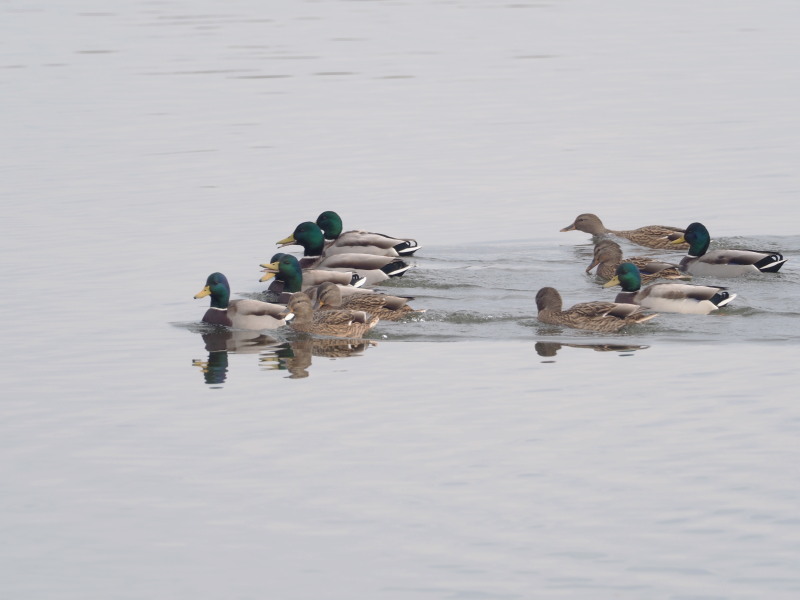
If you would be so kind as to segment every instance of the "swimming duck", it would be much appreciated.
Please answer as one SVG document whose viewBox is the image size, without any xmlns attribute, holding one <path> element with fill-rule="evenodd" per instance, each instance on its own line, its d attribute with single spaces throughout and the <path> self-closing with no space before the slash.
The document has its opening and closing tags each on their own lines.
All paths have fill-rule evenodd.
<svg viewBox="0 0 800 600">
<path fill-rule="evenodd" d="M 230 287 L 226 278 L 223 274 L 216 272 L 208 276 L 205 287 L 193 297 L 196 299 L 211 296 L 210 307 L 205 314 L 202 321 L 209 324 L 222 325 L 238 329 L 257 330 L 274 329 L 283 325 L 292 318 L 285 306 L 248 299 L 230 300 Z"/>
<path fill-rule="evenodd" d="M 623 262 L 629 262 L 635 264 L 641 273 L 642 282 L 647 283 L 656 279 L 690 279 L 690 276 L 682 272 L 677 264 L 662 262 L 643 257 L 634 257 L 623 259 L 623 254 L 619 245 L 611 239 L 601 239 L 595 245 L 592 263 L 586 269 L 587 274 L 595 267 L 597 267 L 597 276 L 605 280 L 612 279 L 616 274 L 617 267 Z"/>
<path fill-rule="evenodd" d="M 710 241 L 709 232 L 703 224 L 695 222 L 688 226 L 683 236 L 673 243 L 688 242 L 689 246 L 688 255 L 681 260 L 680 266 L 683 271 L 696 275 L 704 275 L 720 277 L 734 277 L 752 273 L 766 272 L 771 273 L 778 272 L 786 260 L 780 252 L 728 249 L 721 249 L 708 252 Z"/>
<path fill-rule="evenodd" d="M 301 332 L 338 337 L 358 338 L 378 324 L 379 318 L 362 311 L 340 309 L 332 310 L 314 311 L 311 299 L 303 292 L 294 293 L 286 308 L 295 316 L 290 323 L 291 328 Z"/>
<path fill-rule="evenodd" d="M 615 302 L 637 305 L 653 310 L 664 312 L 691 314 L 707 314 L 731 302 L 737 295 L 728 292 L 724 287 L 676 283 L 656 283 L 641 289 L 641 276 L 636 266 L 629 262 L 624 262 L 617 267 L 615 277 L 605 283 L 603 287 L 621 286 L 623 291 L 616 296 Z"/>
<path fill-rule="evenodd" d="M 559 292 L 553 287 L 544 287 L 537 292 L 536 301 L 538 312 L 538 320 L 544 323 L 564 325 L 574 328 L 605 332 L 615 332 L 625 326 L 643 322 L 656 317 L 655 313 L 648 314 L 642 312 L 643 308 L 635 305 L 597 301 L 577 304 L 566 310 L 562 310 L 563 302 Z"/>
<path fill-rule="evenodd" d="M 303 270 L 300 266 L 298 259 L 291 254 L 283 253 L 277 253 L 272 258 L 272 262 L 260 265 L 264 268 L 265 273 L 260 279 L 261 283 L 274 277 L 279 285 L 270 287 L 270 291 L 280 294 L 279 300 L 287 302 L 290 300 L 289 294 L 301 291 L 329 280 L 338 285 L 359 287 L 367 281 L 352 271 L 312 269 Z"/>
<path fill-rule="evenodd" d="M 326 247 L 323 232 L 316 223 L 304 222 L 297 226 L 292 235 L 277 242 L 278 246 L 297 245 L 303 246 L 305 256 L 299 261 L 302 268 L 354 270 L 367 279 L 367 285 L 372 285 L 392 277 L 401 276 L 411 266 L 396 256 L 385 256 L 360 252 L 362 248 L 351 246 L 339 247 L 337 252 L 331 253 L 330 247 Z"/>
<path fill-rule="evenodd" d="M 410 314 L 424 312 L 414 309 L 407 304 L 409 298 L 394 296 L 378 293 L 352 293 L 344 297 L 340 288 L 330 282 L 326 282 L 312 288 L 308 288 L 306 292 L 312 300 L 318 302 L 320 310 L 344 309 L 364 311 L 378 317 L 382 320 L 389 320 L 394 321 Z"/>
<path fill-rule="evenodd" d="M 594 236 L 600 236 L 609 234 L 624 238 L 636 244 L 651 248 L 670 249 L 676 249 L 676 245 L 671 243 L 683 235 L 683 229 L 667 226 L 651 225 L 632 230 L 626 230 L 622 231 L 607 229 L 597 215 L 586 213 L 578 216 L 572 224 L 560 230 L 562 232 L 577 230 L 589 233 Z M 688 244 L 681 247 L 688 248 Z"/>
<path fill-rule="evenodd" d="M 408 239 L 396 238 L 382 234 L 356 230 L 342 232 L 343 226 L 341 218 L 335 211 L 325 211 L 318 216 L 316 223 L 323 231 L 325 239 L 330 240 L 329 247 L 333 252 L 338 252 L 337 248 L 351 246 L 357 247 L 360 249 L 348 251 L 378 254 L 384 254 L 392 256 L 405 255 L 412 255 L 421 248 L 414 239 Z"/>
</svg>

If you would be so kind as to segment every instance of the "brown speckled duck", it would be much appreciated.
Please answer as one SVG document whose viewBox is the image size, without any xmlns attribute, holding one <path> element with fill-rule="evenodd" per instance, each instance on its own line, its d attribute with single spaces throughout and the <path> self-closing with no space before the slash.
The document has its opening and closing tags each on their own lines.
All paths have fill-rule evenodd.
<svg viewBox="0 0 800 600">
<path fill-rule="evenodd" d="M 595 236 L 612 235 L 624 238 L 636 244 L 651 248 L 666 249 L 688 249 L 688 244 L 677 244 L 672 242 L 680 239 L 684 233 L 683 229 L 667 226 L 651 225 L 632 230 L 626 230 L 622 231 L 607 229 L 597 215 L 586 213 L 578 216 L 572 224 L 560 230 L 563 232 L 576 230 L 585 232 Z"/>
<path fill-rule="evenodd" d="M 421 310 L 416 310 L 407 304 L 409 298 L 395 296 L 379 293 L 366 293 L 358 291 L 344 296 L 340 287 L 328 281 L 305 291 L 313 301 L 317 301 L 320 310 L 344 309 L 364 311 L 381 319 L 395 321 L 411 314 L 425 312 Z"/>
<path fill-rule="evenodd" d="M 658 261 L 643 257 L 631 257 L 624 260 L 622 250 L 617 243 L 609 239 L 601 239 L 595 245 L 593 259 L 591 263 L 586 269 L 587 274 L 597 267 L 597 276 L 605 281 L 612 279 L 616 276 L 616 268 L 624 262 L 633 263 L 639 269 L 643 283 L 648 283 L 657 279 L 688 279 L 692 277 L 681 271 L 679 265 Z"/>
<path fill-rule="evenodd" d="M 574 305 L 566 310 L 562 310 L 563 302 L 559 292 L 553 287 L 544 287 L 539 290 L 536 296 L 536 302 L 538 310 L 538 320 L 548 324 L 563 325 L 578 329 L 583 329 L 601 332 L 615 332 L 626 326 L 643 322 L 653 318 L 658 314 L 643 313 L 642 307 L 631 304 L 622 304 L 600 301 L 581 303 Z"/>
<path fill-rule="evenodd" d="M 379 318 L 366 312 L 340 309 L 315 311 L 311 300 L 304 292 L 298 292 L 293 295 L 287 306 L 288 311 L 295 317 L 290 321 L 291 328 L 297 331 L 327 336 L 353 338 L 361 337 L 378 323 Z"/>
</svg>

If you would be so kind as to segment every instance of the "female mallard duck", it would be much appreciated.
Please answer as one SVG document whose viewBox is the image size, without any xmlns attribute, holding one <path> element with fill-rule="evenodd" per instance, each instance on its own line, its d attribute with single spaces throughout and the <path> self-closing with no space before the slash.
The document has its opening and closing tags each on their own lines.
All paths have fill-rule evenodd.
<svg viewBox="0 0 800 600">
<path fill-rule="evenodd" d="M 603 285 L 606 287 L 621 285 L 623 291 L 616 296 L 615 302 L 642 306 L 642 307 L 663 312 L 690 314 L 707 314 L 731 302 L 737 295 L 728 292 L 724 287 L 676 283 L 656 283 L 641 289 L 641 277 L 636 265 L 625 261 L 616 269 L 616 276 Z"/>
<path fill-rule="evenodd" d="M 364 311 L 378 317 L 382 320 L 396 321 L 410 314 L 424 312 L 414 309 L 407 304 L 409 298 L 394 296 L 378 293 L 353 293 L 343 297 L 342 290 L 331 282 L 327 282 L 306 290 L 310 298 L 318 303 L 321 310 L 342 309 Z"/>
<path fill-rule="evenodd" d="M 604 332 L 615 332 L 625 326 L 643 322 L 658 315 L 654 313 L 648 314 L 642 312 L 643 308 L 635 305 L 597 301 L 577 304 L 566 310 L 562 310 L 563 303 L 560 294 L 554 287 L 544 287 L 539 290 L 536 296 L 536 302 L 538 310 L 538 320 L 544 323 L 563 325 L 575 328 Z"/>
<path fill-rule="evenodd" d="M 292 235 L 277 242 L 278 246 L 297 245 L 303 246 L 304 255 L 300 262 L 302 268 L 354 270 L 367 279 L 367 284 L 372 285 L 393 277 L 402 275 L 411 267 L 400 258 L 365 253 L 361 253 L 360 249 L 354 247 L 340 248 L 338 253 L 329 253 L 329 249 L 325 247 L 325 240 L 322 231 L 317 224 L 310 222 L 304 222 L 297 226 Z"/>
<path fill-rule="evenodd" d="M 337 337 L 358 338 L 378 324 L 379 318 L 366 312 L 340 309 L 334 310 L 314 311 L 311 299 L 303 292 L 294 293 L 286 308 L 295 316 L 290 323 L 292 329 L 302 332 Z"/>
<path fill-rule="evenodd" d="M 647 283 L 656 279 L 690 279 L 690 276 L 680 271 L 679 265 L 675 264 L 652 260 L 644 257 L 635 257 L 624 259 L 620 246 L 611 239 L 604 239 L 595 243 L 593 259 L 590 265 L 585 269 L 588 274 L 593 268 L 597 267 L 597 276 L 607 281 L 615 276 L 617 267 L 624 261 L 635 264 L 640 271 L 643 282 Z"/>
<path fill-rule="evenodd" d="M 607 229 L 596 215 L 587 213 L 578 216 L 572 224 L 560 230 L 562 232 L 577 230 L 589 233 L 594 236 L 600 236 L 609 234 L 624 238 L 636 244 L 651 248 L 668 249 L 676 249 L 676 245 L 671 242 L 680 238 L 683 233 L 683 229 L 667 226 L 651 225 L 632 230 L 626 230 L 622 231 Z"/>
<path fill-rule="evenodd" d="M 342 252 L 353 252 L 375 254 L 384 254 L 389 256 L 412 255 L 421 248 L 414 239 L 408 239 L 396 238 L 382 234 L 356 230 L 342 232 L 343 226 L 341 218 L 335 211 L 325 211 L 318 216 L 316 223 L 323 231 L 325 239 L 330 240 L 329 246 L 329 253 Z M 349 246 L 357 249 L 347 250 Z"/>
<path fill-rule="evenodd" d="M 216 272 L 208 276 L 205 287 L 193 297 L 196 299 L 211 295 L 210 307 L 205 314 L 202 321 L 209 324 L 222 325 L 238 329 L 256 330 L 273 329 L 284 325 L 286 321 L 292 318 L 285 306 L 247 299 L 230 300 L 230 287 L 226 278 L 223 274 Z"/>
<path fill-rule="evenodd" d="M 272 258 L 272 263 L 262 264 L 265 273 L 260 279 L 261 283 L 274 277 L 278 285 L 274 287 L 270 285 L 270 291 L 281 295 L 279 300 L 289 302 L 289 295 L 328 281 L 338 285 L 358 287 L 364 284 L 366 280 L 355 272 L 347 271 L 312 269 L 303 270 L 297 258 L 292 255 L 284 253 L 277 253 Z"/>
<path fill-rule="evenodd" d="M 688 255 L 681 260 L 680 266 L 683 271 L 695 275 L 704 275 L 720 277 L 734 277 L 752 273 L 768 272 L 773 273 L 778 272 L 786 260 L 780 252 L 728 249 L 721 249 L 708 252 L 710 241 L 710 235 L 705 226 L 696 222 L 688 226 L 683 236 L 674 243 L 688 242 L 689 246 Z"/>
</svg>

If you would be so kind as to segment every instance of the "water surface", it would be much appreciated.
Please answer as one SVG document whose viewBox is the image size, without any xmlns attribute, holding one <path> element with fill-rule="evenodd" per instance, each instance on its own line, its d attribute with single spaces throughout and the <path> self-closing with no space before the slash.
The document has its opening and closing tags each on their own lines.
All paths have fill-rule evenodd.
<svg viewBox="0 0 800 600">
<path fill-rule="evenodd" d="M 4 101 L 2 256 L 5 274 L 3 399 L 0 403 L 0 533 L 0 594 L 10 598 L 632 598 L 797 598 L 800 557 L 797 382 L 800 239 L 798 235 L 798 5 L 779 0 L 757 3 L 676 2 L 660 6 L 625 0 L 614 2 L 290 2 L 57 2 L 12 0 L 0 7 L 0 85 Z M 367 341 L 343 346 L 303 340 L 281 331 L 266 335 L 212 333 L 198 324 L 206 304 L 191 298 L 212 271 L 225 272 L 239 297 L 261 294 L 258 265 L 274 253 L 274 242 L 326 209 L 339 211 L 347 225 L 415 237 L 425 246 L 408 274 L 385 289 L 413 296 L 425 315 L 400 323 L 381 323 Z M 729 286 L 739 296 L 730 308 L 710 316 L 665 315 L 615 336 L 545 327 L 535 320 L 533 297 L 543 284 L 558 287 L 568 304 L 615 295 L 583 272 L 592 254 L 588 235 L 558 232 L 582 212 L 596 212 L 611 229 L 704 221 L 719 246 L 779 249 L 791 259 L 778 276 L 707 282 Z M 623 245 L 624 254 L 666 255 Z"/>
</svg>

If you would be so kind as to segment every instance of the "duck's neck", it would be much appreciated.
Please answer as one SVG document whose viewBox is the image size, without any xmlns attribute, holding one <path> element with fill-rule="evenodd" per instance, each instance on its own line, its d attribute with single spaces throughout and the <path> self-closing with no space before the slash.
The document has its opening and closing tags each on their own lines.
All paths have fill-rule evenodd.
<svg viewBox="0 0 800 600">
<path fill-rule="evenodd" d="M 302 271 L 298 269 L 288 272 L 281 272 L 281 279 L 284 283 L 284 292 L 293 293 L 301 291 L 302 285 Z"/>
<path fill-rule="evenodd" d="M 702 256 L 707 252 L 710 242 L 710 240 L 706 240 L 698 239 L 693 242 L 690 246 L 688 253 L 689 256 L 694 258 Z"/>
<path fill-rule="evenodd" d="M 229 301 L 230 293 L 228 290 L 217 290 L 211 296 L 210 304 L 210 308 L 215 309 L 223 310 L 227 309 L 229 305 Z"/>
<path fill-rule="evenodd" d="M 318 257 L 322 255 L 324 251 L 325 241 L 324 237 L 320 236 L 319 239 L 307 240 L 303 242 L 304 253 L 304 257 Z"/>
<path fill-rule="evenodd" d="M 636 277 L 628 276 L 619 276 L 620 282 L 620 286 L 624 292 L 629 292 L 633 293 L 639 291 L 641 287 L 641 279 Z"/>
</svg>

